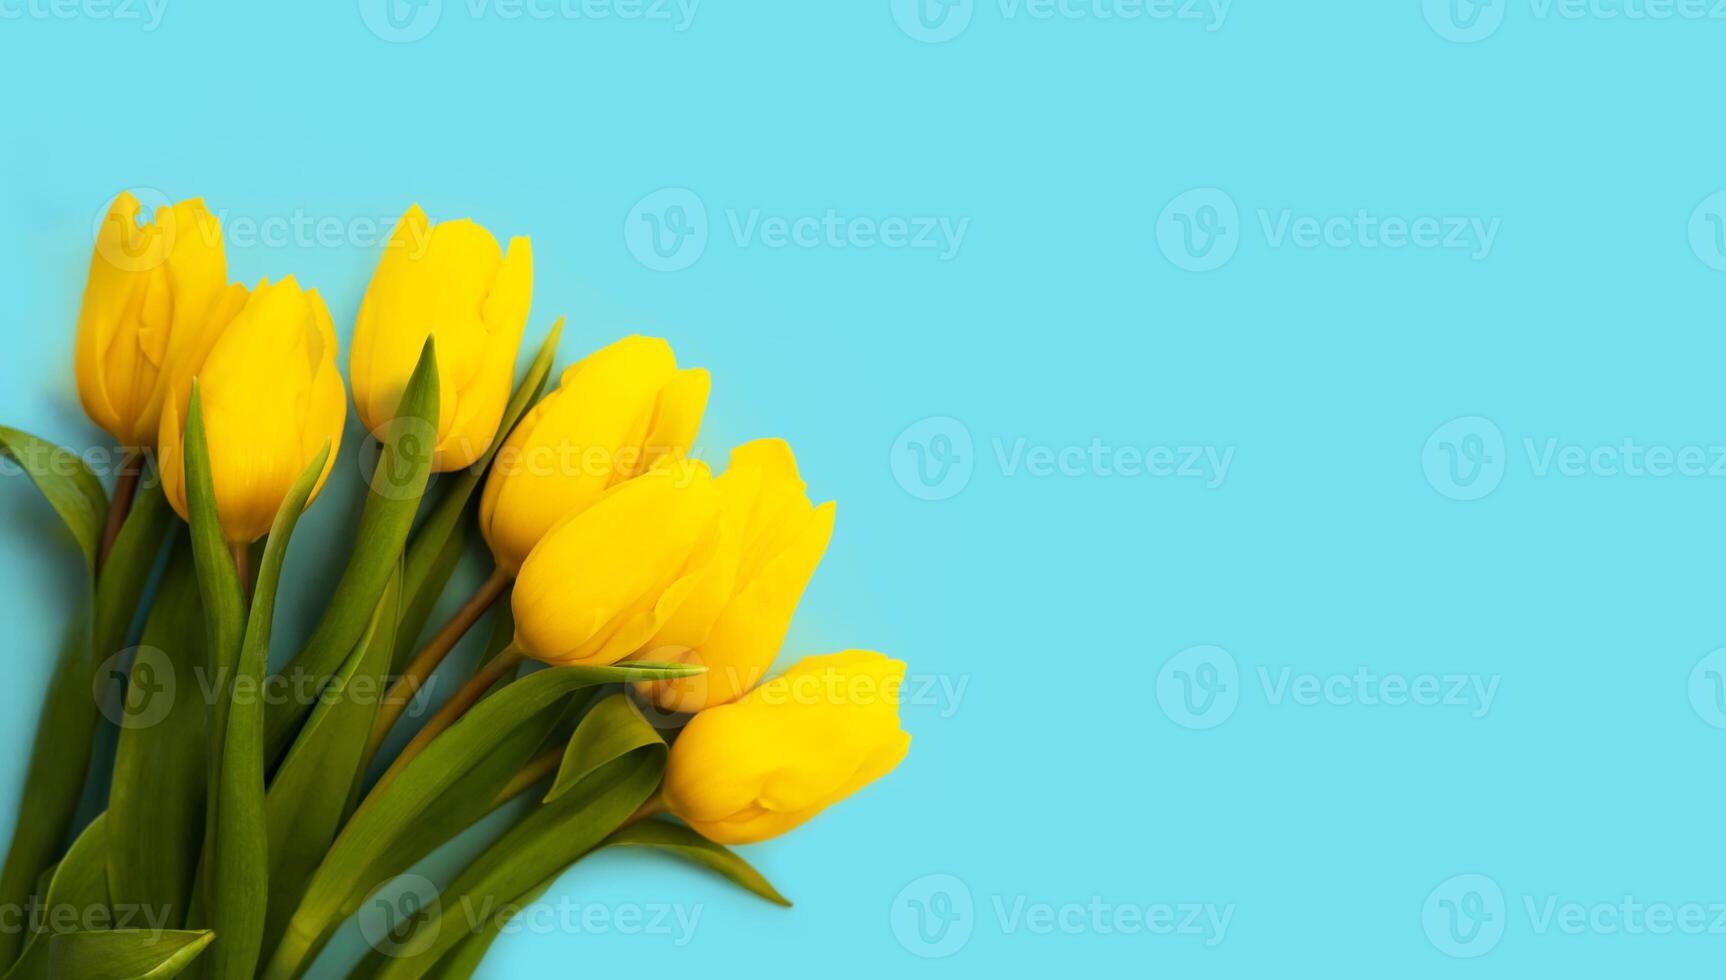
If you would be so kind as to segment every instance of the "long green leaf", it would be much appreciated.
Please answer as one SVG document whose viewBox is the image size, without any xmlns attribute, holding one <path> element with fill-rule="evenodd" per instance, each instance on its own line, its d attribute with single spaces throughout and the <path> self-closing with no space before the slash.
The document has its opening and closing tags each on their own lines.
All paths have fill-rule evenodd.
<svg viewBox="0 0 1726 980">
<path fill-rule="evenodd" d="M 300 691 L 317 690 L 335 672 L 361 639 L 396 568 L 429 479 L 439 416 L 438 376 L 434 341 L 429 336 L 385 438 L 369 485 L 367 501 L 355 536 L 356 546 L 316 629 L 282 674 L 290 681 L 281 687 L 295 695 L 270 706 L 266 719 L 266 760 L 278 760 L 313 707 L 314 699 L 299 697 Z"/>
<path fill-rule="evenodd" d="M 597 703 L 583 720 L 567 744 L 560 768 L 544 802 L 552 802 L 587 780 L 597 768 L 628 753 L 645 748 L 665 748 L 662 737 L 643 717 L 631 699 L 625 694 L 615 693 Z"/>
<path fill-rule="evenodd" d="M 92 628 L 89 607 L 84 606 L 74 620 L 60 652 L 37 727 L 16 826 L 0 880 L 0 908 L 20 909 L 26 906 L 40 876 L 56 861 L 63 847 L 82 792 L 98 715 L 91 683 L 90 649 Z M 14 930 L 0 930 L 0 966 L 12 964 L 22 943 L 22 936 Z"/>
<path fill-rule="evenodd" d="M 408 867 L 401 860 L 406 843 L 414 841 L 410 830 L 440 805 L 440 798 L 467 774 L 482 766 L 499 768 L 491 752 L 495 745 L 524 723 L 532 724 L 572 692 L 599 685 L 692 676 L 703 669 L 692 665 L 632 663 L 609 666 L 569 666 L 537 671 L 484 699 L 422 751 L 386 785 L 374 791 L 353 815 L 313 878 L 265 975 L 280 980 L 300 975 L 338 926 L 380 882 Z M 501 773 L 505 783 L 514 773 L 513 769 Z"/>
<path fill-rule="evenodd" d="M 705 839 L 685 826 L 662 821 L 649 820 L 628 825 L 609 836 L 595 851 L 613 847 L 643 847 L 661 850 L 701 865 L 766 900 L 785 907 L 792 905 L 760 873 L 729 849 Z M 436 975 L 440 980 L 463 980 L 473 975 L 506 922 L 495 914 L 479 923 L 472 935 L 466 936 L 437 962 Z M 563 875 L 560 871 L 508 904 L 521 909 L 538 900 Z M 363 965 L 372 971 L 364 975 L 376 977 L 392 958 L 375 951 Z"/>
<path fill-rule="evenodd" d="M 16 827 L 0 879 L 0 908 L 19 908 L 28 899 L 35 881 L 57 857 L 70 830 L 84 784 L 106 682 L 95 671 L 99 661 L 120 650 L 170 516 L 158 487 L 140 494 L 88 602 L 80 607 L 58 657 L 33 744 Z M 0 429 L 0 451 L 17 459 L 66 520 L 83 550 L 87 575 L 94 567 L 93 551 L 85 547 L 85 530 L 98 535 L 106 500 L 94 475 L 72 453 L 8 429 Z M 11 963 L 22 941 L 16 932 L 0 931 L 0 967 Z M 94 530 L 80 527 L 89 507 L 98 507 Z"/>
<path fill-rule="evenodd" d="M 266 674 L 276 595 L 288 544 L 333 448 L 328 443 L 295 482 L 278 510 L 264 551 L 238 665 L 228 723 L 222 748 L 217 792 L 215 859 L 210 916 L 217 938 L 207 958 L 208 975 L 218 980 L 246 980 L 253 975 L 261 952 L 268 895 L 268 849 L 264 755 L 264 708 L 261 693 Z"/>
<path fill-rule="evenodd" d="M 108 499 L 99 479 L 77 455 L 68 450 L 17 429 L 0 426 L 0 455 L 14 459 L 57 513 L 79 546 L 87 566 L 93 573 L 108 508 Z"/>
<path fill-rule="evenodd" d="M 436 605 L 458 566 L 467 542 L 469 523 L 464 521 L 458 524 L 447 536 L 442 550 L 431 556 L 428 548 L 418 550 L 419 537 L 408 548 L 406 559 L 416 584 L 411 600 L 403 602 L 396 634 L 397 645 L 392 657 L 390 672 L 393 676 L 402 672 L 416 649 L 417 638 L 424 629 Z M 450 486 L 445 489 L 445 499 L 460 488 Z"/>
<path fill-rule="evenodd" d="M 110 899 L 106 884 L 105 853 L 107 848 L 106 819 L 105 815 L 98 817 L 80 834 L 54 872 L 44 895 L 40 923 L 24 923 L 31 928 L 21 954 L 4 980 L 43 980 L 50 972 L 50 941 L 54 927 L 70 919 L 78 929 L 100 928 L 111 923 L 108 914 Z"/>
<path fill-rule="evenodd" d="M 118 930 L 70 933 L 54 937 L 51 943 L 51 980 L 166 980 L 181 973 L 213 941 L 214 933 L 206 931 Z"/>
<path fill-rule="evenodd" d="M 220 525 L 198 381 L 193 379 L 184 436 L 184 463 L 190 536 L 205 622 L 206 675 L 211 686 L 206 729 L 208 735 L 205 830 L 200 861 L 188 922 L 198 924 L 209 919 L 212 910 L 219 798 L 214 788 L 220 785 L 222 752 L 231 710 L 231 691 L 245 630 L 245 603 L 238 571 Z"/>
<path fill-rule="evenodd" d="M 272 950 L 287 927 L 288 919 L 348 813 L 363 774 L 367 741 L 387 681 L 388 663 L 393 652 L 401 593 L 401 572 L 398 565 L 365 637 L 332 681 L 270 785 L 266 802 L 270 845 L 270 894 L 263 949 Z"/>
<path fill-rule="evenodd" d="M 684 825 L 658 820 L 646 820 L 623 828 L 607 838 L 601 847 L 646 847 L 670 853 L 713 871 L 757 896 L 780 906 L 790 907 L 792 903 L 776 890 L 773 885 L 752 866 L 728 848 L 708 840 Z"/>
<path fill-rule="evenodd" d="M 507 406 L 490 445 L 480 459 L 451 479 L 436 507 L 416 533 L 407 553 L 407 575 L 404 593 L 406 603 L 393 668 L 398 670 L 406 664 L 450 575 L 443 563 L 452 544 L 465 536 L 466 525 L 461 517 L 503 443 L 527 410 L 538 400 L 549 380 L 564 321 L 557 320 Z"/>
<path fill-rule="evenodd" d="M 193 381 L 184 436 L 184 464 L 191 543 L 204 613 L 208 678 L 220 691 L 213 701 L 210 721 L 212 786 L 220 765 L 220 747 L 224 742 L 231 704 L 226 690 L 232 685 L 245 630 L 245 600 L 239 575 L 220 524 L 206 432 L 203 423 L 198 381 Z"/>
<path fill-rule="evenodd" d="M 179 523 L 157 481 L 152 481 L 137 492 L 131 509 L 101 571 L 96 588 L 94 655 L 98 662 L 123 650 L 168 532 Z"/>
<path fill-rule="evenodd" d="M 167 912 L 166 925 L 177 928 L 185 921 L 203 828 L 207 749 L 204 706 L 199 683 L 204 667 L 204 637 L 199 589 L 189 545 L 182 534 L 172 555 L 147 620 L 128 684 L 109 799 L 110 839 L 107 857 L 108 884 L 116 905 L 161 908 Z"/>
<path fill-rule="evenodd" d="M 567 759 L 579 759 L 568 776 L 559 778 L 560 792 L 528 815 L 471 863 L 441 894 L 437 905 L 429 909 L 412 935 L 387 937 L 388 946 L 379 950 L 394 957 L 376 973 L 377 980 L 411 980 L 428 975 L 443 957 L 472 935 L 470 928 L 495 929 L 499 910 L 522 902 L 598 845 L 645 803 L 659 785 L 666 757 L 666 745 L 622 694 L 615 694 L 598 703 L 576 730 Z"/>
<path fill-rule="evenodd" d="M 471 934 L 466 934 L 437 962 L 435 974 L 439 980 L 465 980 L 473 975 L 509 920 L 499 914 L 494 914 L 473 925 Z M 507 904 L 516 908 L 525 908 L 537 901 L 563 876 L 560 870 Z M 394 958 L 375 951 L 366 960 L 367 965 L 375 964 L 371 976 L 374 980 L 382 975 Z"/>
</svg>

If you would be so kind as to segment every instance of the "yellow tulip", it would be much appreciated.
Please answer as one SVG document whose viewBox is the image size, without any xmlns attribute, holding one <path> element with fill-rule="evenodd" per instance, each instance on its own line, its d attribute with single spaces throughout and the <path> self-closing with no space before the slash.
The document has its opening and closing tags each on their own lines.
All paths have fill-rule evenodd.
<svg viewBox="0 0 1726 980">
<path fill-rule="evenodd" d="M 717 491 L 705 463 L 669 459 L 647 473 L 605 492 L 594 502 L 550 531 L 528 556 L 513 589 L 512 606 L 516 623 L 516 644 L 525 655 L 553 664 L 611 664 L 637 651 L 677 609 L 711 558 L 720 538 L 720 508 Z"/>
<path fill-rule="evenodd" d="M 598 351 L 566 369 L 557 388 L 526 414 L 497 454 L 482 497 L 478 522 L 500 569 L 515 572 L 536 544 L 554 525 L 594 501 L 604 491 L 645 471 L 659 459 L 686 453 L 697 435 L 711 381 L 703 369 L 678 369 L 671 347 L 662 339 L 631 336 Z"/>
<path fill-rule="evenodd" d="M 506 255 L 488 230 L 466 219 L 432 225 L 417 204 L 399 220 L 361 305 L 351 348 L 350 376 L 356 408 L 368 431 L 379 432 L 392 421 L 428 335 L 435 336 L 439 371 L 439 420 L 433 471 L 445 472 L 468 467 L 490 447 L 509 398 L 518 348 L 528 315 L 532 290 L 532 254 L 528 238 L 512 238 Z"/>
<path fill-rule="evenodd" d="M 263 281 L 213 346 L 197 376 L 219 518 L 225 538 L 232 543 L 250 543 L 268 532 L 282 501 L 302 472 L 328 444 L 331 453 L 313 491 L 314 499 L 333 466 L 345 420 L 346 397 L 336 363 L 336 341 L 329 311 L 316 290 L 302 290 L 292 276 L 276 284 Z M 162 414 L 158 451 L 165 495 L 182 518 L 188 516 L 183 448 L 186 399 L 170 398 Z"/>
<path fill-rule="evenodd" d="M 201 200 L 194 199 L 158 209 L 152 222 L 139 226 L 140 203 L 129 193 L 122 193 L 112 204 L 98 231 L 76 333 L 75 374 L 81 403 L 89 417 L 126 447 L 153 445 L 172 376 L 181 377 L 185 385 L 224 326 L 246 300 L 244 286 L 229 285 L 220 225 Z M 184 388 L 174 393 L 184 399 Z"/>
<path fill-rule="evenodd" d="M 795 610 L 830 540 L 836 507 L 831 501 L 815 507 L 809 498 L 790 447 L 781 439 L 764 439 L 735 448 L 726 471 L 718 480 L 726 530 L 725 542 L 689 601 L 644 648 L 651 660 L 700 663 L 707 672 L 692 677 L 641 686 L 659 708 L 670 711 L 692 712 L 734 700 L 766 676 L 783 642 Z"/>
<path fill-rule="evenodd" d="M 898 697 L 905 670 L 904 663 L 873 652 L 856 650 L 804 659 L 785 674 L 761 686 L 737 702 L 708 709 L 695 716 L 672 744 L 662 794 L 667 808 L 708 839 L 725 844 L 753 843 L 783 834 L 891 771 L 907 754 L 911 738 L 898 724 Z"/>
</svg>

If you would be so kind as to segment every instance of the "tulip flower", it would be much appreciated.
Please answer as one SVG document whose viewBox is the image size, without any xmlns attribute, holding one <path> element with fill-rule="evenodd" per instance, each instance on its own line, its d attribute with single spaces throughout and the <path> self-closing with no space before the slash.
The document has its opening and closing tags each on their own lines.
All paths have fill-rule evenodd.
<svg viewBox="0 0 1726 980">
<path fill-rule="evenodd" d="M 79 398 L 88 416 L 126 448 L 153 446 L 172 376 L 186 384 L 221 331 L 246 299 L 244 286 L 229 285 L 220 225 L 201 200 L 194 199 L 158 209 L 152 222 L 139 226 L 140 203 L 129 193 L 122 193 L 113 203 L 98 232 L 77 328 L 75 347 L 75 372 Z M 175 372 L 175 365 L 186 365 L 189 370 Z M 175 393 L 184 401 L 184 387 Z"/>
<path fill-rule="evenodd" d="M 333 466 L 345 420 L 346 396 L 336 364 L 336 343 L 329 311 L 316 290 L 303 290 L 291 276 L 278 283 L 262 282 L 212 347 L 197 376 L 209 450 L 218 515 L 225 538 L 232 544 L 248 544 L 267 533 L 285 496 L 306 468 L 328 444 L 332 450 L 312 493 L 314 499 Z M 188 517 L 183 447 L 186 403 L 178 398 L 168 400 L 162 415 L 158 453 L 165 495 L 181 517 Z"/>
<path fill-rule="evenodd" d="M 719 496 L 706 466 L 699 462 L 674 458 L 602 494 L 597 500 L 550 531 L 529 554 L 518 575 L 512 598 L 517 645 L 525 655 L 556 665 L 609 665 L 637 651 L 674 614 L 712 558 L 721 538 Z"/>
<path fill-rule="evenodd" d="M 726 472 L 718 480 L 726 533 L 725 544 L 688 602 L 646 646 L 646 656 L 659 661 L 700 663 L 707 672 L 691 677 L 640 686 L 662 710 L 692 712 L 734 700 L 766 676 L 783 642 L 795 609 L 830 541 L 835 513 L 834 502 L 812 505 L 791 450 L 783 440 L 765 438 L 734 449 Z"/>
<path fill-rule="evenodd" d="M 350 377 L 356 409 L 369 431 L 377 432 L 391 422 L 428 336 L 435 336 L 439 371 L 439 420 L 433 467 L 437 473 L 466 468 L 483 455 L 493 441 L 510 395 L 518 349 L 529 311 L 533 279 L 531 246 L 527 238 L 513 238 L 505 255 L 490 232 L 467 219 L 432 225 L 417 204 L 398 222 L 362 302 L 351 348 Z"/>
<path fill-rule="evenodd" d="M 785 674 L 765 684 L 738 701 L 701 711 L 683 730 L 672 745 L 664 779 L 663 802 L 667 808 L 708 839 L 724 844 L 754 843 L 784 834 L 894 769 L 908 751 L 911 737 L 898 724 L 898 696 L 905 670 L 904 663 L 873 652 L 856 650 L 804 659 Z"/>
<path fill-rule="evenodd" d="M 511 574 L 521 567 L 529 552 L 551 528 L 616 485 L 643 472 L 661 458 L 685 454 L 696 438 L 711 382 L 705 369 L 677 369 L 675 356 L 665 340 L 634 335 L 602 349 L 566 369 L 557 388 L 524 416 L 496 457 L 480 505 L 479 523 L 500 570 Z"/>
</svg>

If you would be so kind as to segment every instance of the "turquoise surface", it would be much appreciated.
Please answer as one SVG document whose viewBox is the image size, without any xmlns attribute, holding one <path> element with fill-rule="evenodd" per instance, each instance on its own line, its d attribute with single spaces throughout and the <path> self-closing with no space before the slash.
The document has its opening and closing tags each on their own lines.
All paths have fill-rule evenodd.
<svg viewBox="0 0 1726 980">
<path fill-rule="evenodd" d="M 855 977 L 1123 972 L 1160 976 L 1681 976 L 1717 970 L 1726 936 L 1726 856 L 1718 845 L 1726 748 L 1726 405 L 1726 137 L 1718 109 L 1726 8 L 1712 0 L 1353 0 L 859 0 L 849 3 L 489 0 L 263 5 L 184 0 L 1 0 L 0 420 L 77 447 L 105 445 L 79 410 L 70 374 L 72 338 L 95 220 L 122 187 L 152 203 L 201 195 L 222 215 L 235 278 L 297 276 L 327 297 L 344 343 L 388 228 L 409 203 L 534 240 L 538 278 L 528 344 L 567 315 L 562 363 L 630 331 L 661 335 L 715 380 L 701 447 L 710 459 L 763 434 L 791 440 L 815 498 L 839 500 L 837 533 L 789 637 L 785 656 L 869 647 L 907 660 L 910 755 L 896 773 L 792 835 L 744 851 L 797 905 L 781 911 L 665 857 L 607 853 L 572 870 L 494 946 L 480 977 L 665 974 Z M 9 626 L 0 728 L 0 834 L 9 831 L 52 647 L 78 589 L 71 551 L 23 479 L 0 479 L 0 615 Z M 296 540 L 276 654 L 286 655 L 324 598 L 356 515 L 360 431 L 352 418 L 338 473 Z M 366 945 L 350 926 L 316 970 L 335 977 Z"/>
</svg>

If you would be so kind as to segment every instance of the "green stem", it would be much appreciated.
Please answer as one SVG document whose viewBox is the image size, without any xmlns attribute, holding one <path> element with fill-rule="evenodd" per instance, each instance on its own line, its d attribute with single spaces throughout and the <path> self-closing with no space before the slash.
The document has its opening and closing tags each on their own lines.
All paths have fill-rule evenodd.
<svg viewBox="0 0 1726 980">
<path fill-rule="evenodd" d="M 383 701 L 371 732 L 366 758 L 371 758 L 399 719 L 408 704 L 418 693 L 456 645 L 503 594 L 513 580 L 506 570 L 497 567 L 480 587 L 418 653 L 389 690 Z"/>
</svg>

